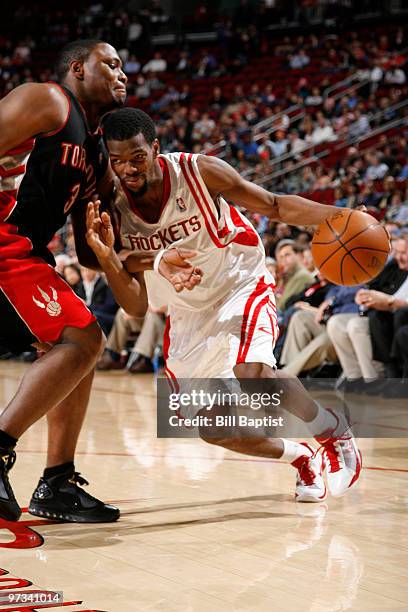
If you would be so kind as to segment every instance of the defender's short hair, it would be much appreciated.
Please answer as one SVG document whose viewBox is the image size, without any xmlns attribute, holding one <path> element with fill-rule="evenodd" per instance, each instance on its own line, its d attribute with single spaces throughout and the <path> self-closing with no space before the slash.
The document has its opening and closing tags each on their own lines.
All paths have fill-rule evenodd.
<svg viewBox="0 0 408 612">
<path fill-rule="evenodd" d="M 58 56 L 55 67 L 58 80 L 61 81 L 66 76 L 73 61 L 86 61 L 91 53 L 98 44 L 103 44 L 103 41 L 96 39 L 78 39 L 67 44 L 63 47 Z"/>
<path fill-rule="evenodd" d="M 102 126 L 105 140 L 116 140 L 120 141 L 127 140 L 141 133 L 144 137 L 147 143 L 151 146 L 156 138 L 156 129 L 153 120 L 143 110 L 127 107 L 108 113 L 102 120 Z"/>
</svg>

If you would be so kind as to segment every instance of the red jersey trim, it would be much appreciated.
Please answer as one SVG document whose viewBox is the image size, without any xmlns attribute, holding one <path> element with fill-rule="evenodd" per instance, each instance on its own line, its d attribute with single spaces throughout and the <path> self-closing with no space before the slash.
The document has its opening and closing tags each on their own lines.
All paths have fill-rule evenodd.
<svg viewBox="0 0 408 612">
<path fill-rule="evenodd" d="M 199 197 L 189 176 L 188 175 L 185 163 L 185 155 L 183 152 L 180 158 L 180 166 L 181 168 L 190 190 L 202 214 L 208 232 L 211 238 L 215 245 L 219 248 L 223 248 L 228 245 L 223 245 L 218 239 L 213 230 L 208 219 Z"/>
<path fill-rule="evenodd" d="M 274 287 L 274 285 L 265 283 L 264 277 L 261 277 L 258 282 L 255 288 L 248 298 L 244 308 L 243 319 L 242 319 L 240 344 L 236 364 L 244 363 L 248 353 L 253 337 L 260 311 L 268 303 L 274 310 L 276 313 L 276 308 L 270 300 L 270 295 L 261 296 Z M 273 319 L 268 313 L 271 323 L 274 343 L 276 335 L 276 327 L 273 323 Z M 256 299 L 263 297 L 256 305 L 250 319 L 250 313 Z"/>
<path fill-rule="evenodd" d="M 235 227 L 244 229 L 244 232 L 238 232 L 236 236 L 228 242 L 222 244 L 219 239 L 227 237 L 230 231 L 226 225 L 220 229 L 218 227 L 218 222 L 212 210 L 193 165 L 192 160 L 192 154 L 188 154 L 188 167 L 193 180 L 201 196 L 201 200 L 194 188 L 185 168 L 185 155 L 183 152 L 180 158 L 182 170 L 193 196 L 203 215 L 207 229 L 214 243 L 220 248 L 225 248 L 232 243 L 241 244 L 247 246 L 258 246 L 259 242 L 259 238 L 255 230 L 245 223 L 241 218 L 238 212 L 233 206 L 229 205 L 230 209 L 231 221 Z M 203 202 L 209 214 L 210 219 L 207 219 L 207 214 L 202 204 Z M 214 230 L 210 225 L 210 221 L 214 224 Z"/>
<path fill-rule="evenodd" d="M 163 355 L 165 362 L 165 374 L 170 388 L 173 393 L 178 393 L 180 389 L 177 379 L 175 375 L 167 366 L 168 359 L 170 346 L 170 330 L 171 324 L 169 315 L 166 319 L 166 321 L 163 339 Z M 176 415 L 180 417 L 180 416 L 177 411 Z"/>
<path fill-rule="evenodd" d="M 7 155 L 16 155 L 28 152 L 30 151 L 31 152 L 34 146 L 36 138 L 30 138 L 20 144 L 16 147 L 7 151 L 3 156 L 3 157 Z"/>
</svg>

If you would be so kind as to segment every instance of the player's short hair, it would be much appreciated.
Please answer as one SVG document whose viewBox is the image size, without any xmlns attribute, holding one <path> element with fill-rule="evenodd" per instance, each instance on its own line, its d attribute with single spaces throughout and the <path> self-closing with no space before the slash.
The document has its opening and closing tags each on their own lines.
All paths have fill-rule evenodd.
<svg viewBox="0 0 408 612">
<path fill-rule="evenodd" d="M 116 140 L 120 141 L 127 140 L 141 133 L 144 137 L 148 145 L 152 145 L 157 136 L 154 122 L 146 113 L 139 109 L 125 107 L 105 115 L 102 121 L 102 126 L 105 140 Z"/>
<path fill-rule="evenodd" d="M 55 66 L 55 70 L 59 81 L 61 81 L 67 74 L 73 61 L 86 61 L 96 46 L 103 43 L 103 41 L 96 39 L 78 39 L 67 44 L 63 47 L 58 56 Z"/>
</svg>

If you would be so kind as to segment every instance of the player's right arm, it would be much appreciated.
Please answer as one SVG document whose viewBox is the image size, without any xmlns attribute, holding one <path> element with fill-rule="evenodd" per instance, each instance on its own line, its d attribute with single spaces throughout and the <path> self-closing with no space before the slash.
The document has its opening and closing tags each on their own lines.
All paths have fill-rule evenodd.
<svg viewBox="0 0 408 612">
<path fill-rule="evenodd" d="M 27 83 L 16 88 L 0 101 L 0 157 L 9 150 L 34 137 L 41 134 L 46 134 L 58 129 L 64 124 L 69 110 L 69 104 L 66 97 L 57 85 L 50 83 Z"/>
</svg>

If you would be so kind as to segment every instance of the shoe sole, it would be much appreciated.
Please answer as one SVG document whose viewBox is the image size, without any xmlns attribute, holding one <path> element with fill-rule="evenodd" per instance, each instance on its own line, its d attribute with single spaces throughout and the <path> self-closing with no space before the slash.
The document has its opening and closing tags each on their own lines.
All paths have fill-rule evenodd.
<svg viewBox="0 0 408 612">
<path fill-rule="evenodd" d="M 309 495 L 295 495 L 295 501 L 298 503 L 319 503 L 324 501 L 327 497 L 327 489 L 326 487 L 324 495 L 320 497 L 316 497 Z"/>
<path fill-rule="evenodd" d="M 4 507 L 0 502 L 0 519 L 2 519 L 11 522 L 16 522 L 20 519 L 22 512 L 20 508 L 14 512 L 9 510 L 11 509 Z"/>
<path fill-rule="evenodd" d="M 80 515 L 60 512 L 56 512 L 43 510 L 30 505 L 28 511 L 32 515 L 47 519 L 48 519 L 66 522 L 81 523 L 105 523 L 116 522 L 120 517 L 120 513 L 109 518 L 97 519 L 84 515 Z"/>
</svg>

